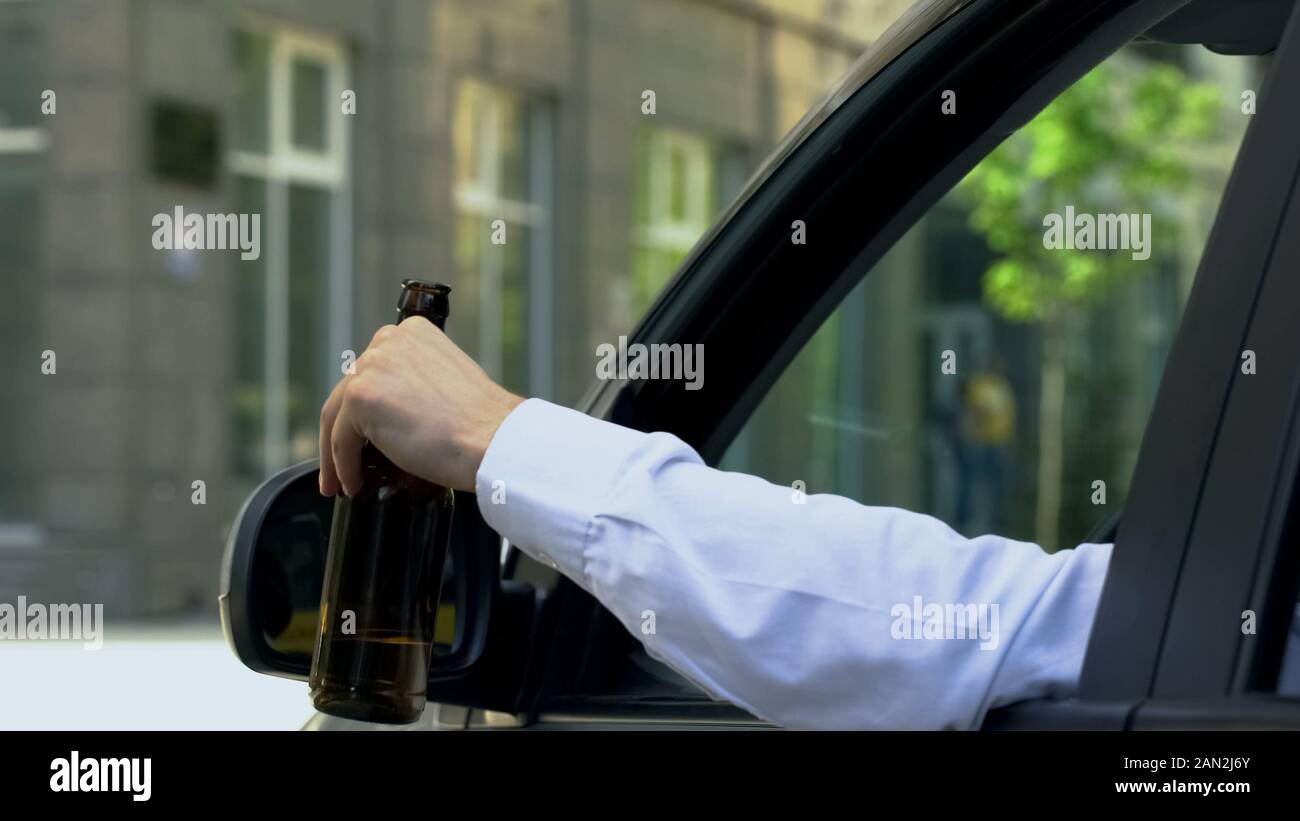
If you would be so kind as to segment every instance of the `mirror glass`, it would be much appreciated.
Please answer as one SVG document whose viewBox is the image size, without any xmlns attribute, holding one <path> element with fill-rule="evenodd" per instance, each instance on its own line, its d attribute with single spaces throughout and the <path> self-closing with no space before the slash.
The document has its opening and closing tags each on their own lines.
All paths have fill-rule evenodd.
<svg viewBox="0 0 1300 821">
<path fill-rule="evenodd" d="M 266 645 L 267 653 L 288 666 L 309 668 L 314 647 L 334 501 L 320 496 L 317 487 L 317 473 L 311 472 L 295 480 L 281 491 L 266 513 L 257 536 L 249 582 L 252 621 L 256 636 Z M 454 571 L 454 551 L 449 549 L 435 625 L 434 655 L 448 655 L 454 650 L 458 636 L 456 613 L 457 586 Z"/>
<path fill-rule="evenodd" d="M 295 481 L 281 492 L 267 512 L 257 537 L 249 583 L 252 621 L 257 635 L 264 640 L 271 653 L 285 662 L 297 665 L 309 665 L 316 634 L 333 502 L 321 496 L 316 487 L 316 474 L 312 472 Z"/>
</svg>

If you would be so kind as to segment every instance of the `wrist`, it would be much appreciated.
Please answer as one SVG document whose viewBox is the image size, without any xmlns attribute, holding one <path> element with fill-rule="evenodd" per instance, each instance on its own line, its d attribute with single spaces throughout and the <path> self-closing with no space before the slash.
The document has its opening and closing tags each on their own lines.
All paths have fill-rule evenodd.
<svg viewBox="0 0 1300 821">
<path fill-rule="evenodd" d="M 477 475 L 483 460 L 497 432 L 506 419 L 525 399 L 503 390 L 498 401 L 492 403 L 491 408 L 482 418 L 482 423 L 469 432 L 468 440 L 463 443 L 462 451 L 470 456 L 467 474 L 462 477 L 463 490 L 471 491 L 475 489 Z"/>
</svg>

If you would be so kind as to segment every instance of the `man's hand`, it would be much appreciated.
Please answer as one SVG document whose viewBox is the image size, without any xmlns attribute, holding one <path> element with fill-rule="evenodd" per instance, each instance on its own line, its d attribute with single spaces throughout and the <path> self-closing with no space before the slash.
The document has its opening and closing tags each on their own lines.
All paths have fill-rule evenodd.
<svg viewBox="0 0 1300 821">
<path fill-rule="evenodd" d="M 369 440 L 396 465 L 411 474 L 457 490 L 474 490 L 476 473 L 491 439 L 503 420 L 523 400 L 495 384 L 483 370 L 434 325 L 422 317 L 410 317 L 398 325 L 381 327 L 350 373 L 337 384 L 322 407 L 320 437 L 320 490 L 323 495 L 334 495 L 341 489 L 349 496 L 361 489 L 361 448 Z"/>
</svg>

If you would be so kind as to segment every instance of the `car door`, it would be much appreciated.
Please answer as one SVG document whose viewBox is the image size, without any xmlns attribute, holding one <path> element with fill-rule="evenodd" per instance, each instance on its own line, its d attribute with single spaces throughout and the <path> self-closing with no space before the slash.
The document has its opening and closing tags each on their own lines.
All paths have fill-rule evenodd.
<svg viewBox="0 0 1300 821">
<path fill-rule="evenodd" d="M 1300 166 L 1300 109 L 1289 89 L 1300 77 L 1300 17 L 1292 14 L 1261 95 L 1273 101 L 1254 119 L 1241 150 L 1198 273 L 1143 444 L 1128 505 L 1119 526 L 1114 557 L 1094 627 L 1075 707 L 1064 711 L 1043 704 L 1020 712 L 1042 726 L 1072 725 L 1068 713 L 1086 709 L 1094 726 L 1145 728 L 1300 727 L 1300 706 L 1275 691 L 1295 613 L 1296 585 L 1293 508 L 1296 472 L 1293 424 L 1300 363 L 1294 313 L 1297 230 L 1296 176 Z M 1022 726 L 1015 709 L 998 718 L 1006 726 Z M 1267 374 L 1255 364 L 1261 355 L 1271 361 Z"/>
<path fill-rule="evenodd" d="M 1082 699 L 1136 701 L 1129 722 L 1133 727 L 1300 727 L 1294 634 L 1297 584 L 1297 447 L 1295 426 L 1300 375 L 1300 329 L 1295 322 L 1300 241 L 1300 102 L 1292 90 L 1300 77 L 1300 14 L 1292 14 L 1263 93 L 1272 101 L 1251 127 L 1199 274 L 1197 288 L 1156 409 L 1173 423 L 1153 430 L 1139 470 L 1134 509 L 1120 526 L 1114 571 L 1117 581 L 1103 599 L 1081 688 Z M 1168 592 L 1168 614 L 1160 624 L 1143 615 L 1135 597 L 1138 574 Z M 1142 543 L 1159 546 L 1150 559 L 1140 562 L 1125 548 Z"/>
<path fill-rule="evenodd" d="M 783 147 L 700 243 L 630 341 L 704 344 L 709 354 L 709 390 L 686 391 L 680 381 L 597 384 L 583 404 L 586 411 L 636 429 L 672 431 L 717 465 L 749 434 L 745 426 L 816 333 L 914 224 L 985 155 L 1091 67 L 1183 5 L 1176 2 L 935 3 L 923 3 L 863 58 L 850 81 Z M 1242 471 L 1216 443 L 1231 432 L 1229 409 L 1280 395 L 1298 372 L 1279 356 L 1271 395 L 1264 379 L 1237 386 L 1233 371 L 1247 329 L 1281 347 L 1281 333 L 1253 310 L 1275 243 L 1294 181 L 1280 144 L 1295 137 L 1294 109 L 1278 100 L 1295 71 L 1294 21 L 1237 164 L 1223 209 L 1205 252 L 1142 445 L 1078 700 L 1010 706 L 994 713 L 991 727 L 1124 727 L 1170 719 L 1149 696 L 1177 695 L 1177 677 L 1196 657 L 1191 602 L 1226 560 L 1201 514 L 1215 471 Z M 545 644 L 543 672 L 515 715 L 471 710 L 464 726 L 635 727 L 760 726 L 741 710 L 711 701 L 639 652 L 639 646 L 592 597 L 513 550 L 505 574 L 543 588 L 552 619 L 537 640 Z M 1221 629 L 1215 672 L 1223 696 L 1272 663 L 1256 646 L 1274 646 L 1295 581 L 1278 582 L 1287 562 L 1276 536 L 1257 540 L 1255 560 L 1230 589 L 1213 589 L 1219 617 L 1245 600 L 1271 615 L 1259 640 L 1242 641 Z M 939 104 L 944 92 L 956 89 L 960 116 L 947 116 Z M 1252 431 L 1256 437 L 1281 436 L 1284 418 L 1275 411 L 1272 427 Z M 796 222 L 809 232 L 806 245 L 789 239 Z M 1214 515 L 1248 517 L 1246 509 L 1227 511 L 1224 496 Z M 1215 715 L 1208 704 L 1194 714 L 1202 721 Z M 1143 628 L 1125 637 L 1140 610 Z M 1182 542 L 1165 538 L 1182 526 Z M 849 335 L 862 327 L 844 320 Z M 978 337 L 980 322 L 965 322 Z M 1114 518 L 1098 510 L 1098 524 Z"/>
</svg>

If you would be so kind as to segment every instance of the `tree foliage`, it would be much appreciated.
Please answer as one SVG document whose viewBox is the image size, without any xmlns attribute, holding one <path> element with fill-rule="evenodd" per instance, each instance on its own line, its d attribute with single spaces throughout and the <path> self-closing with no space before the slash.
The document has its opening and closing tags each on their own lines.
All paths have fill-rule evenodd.
<svg viewBox="0 0 1300 821">
<path fill-rule="evenodd" d="M 1031 322 L 1058 315 L 1072 304 L 1085 304 L 1105 294 L 1119 279 L 1136 274 L 1175 247 L 1178 225 L 1174 218 L 1175 198 L 1192 179 L 1185 155 L 1188 145 L 1212 135 L 1220 102 L 1215 87 L 1191 83 L 1177 67 L 1159 62 L 1137 69 L 1108 62 L 1093 69 L 987 157 L 963 180 L 958 190 L 971 207 L 970 222 L 996 255 L 983 281 L 986 300 L 999 314 L 1012 321 Z M 1138 262 L 1127 253 L 1112 251 L 1048 250 L 1043 243 L 1043 219 L 1049 213 L 1062 213 L 1068 204 L 1078 213 L 1152 213 L 1152 259 Z"/>
</svg>

